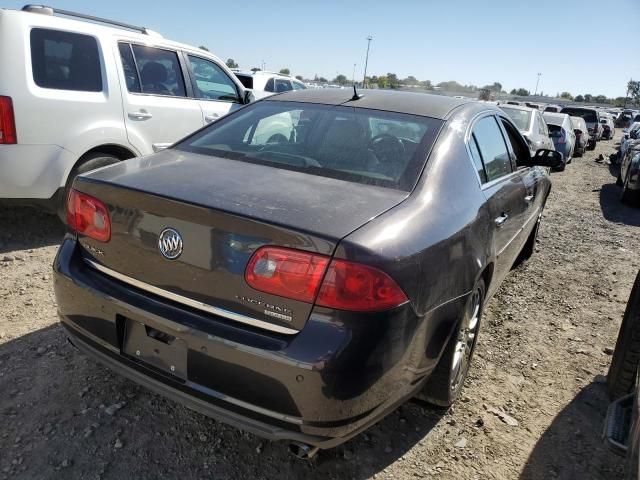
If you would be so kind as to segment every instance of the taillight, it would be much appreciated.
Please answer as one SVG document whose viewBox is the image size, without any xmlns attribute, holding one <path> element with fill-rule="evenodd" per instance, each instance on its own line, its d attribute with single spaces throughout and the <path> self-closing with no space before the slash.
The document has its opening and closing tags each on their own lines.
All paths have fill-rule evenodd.
<svg viewBox="0 0 640 480">
<path fill-rule="evenodd" d="M 262 247 L 256 251 L 249 261 L 245 273 L 246 282 L 253 288 L 257 290 L 291 299 L 312 303 L 316 296 L 329 261 L 329 257 L 291 249 L 276 247 Z"/>
<path fill-rule="evenodd" d="M 68 226 L 78 233 L 89 237 L 101 242 L 108 242 L 111 237 L 111 225 L 109 213 L 105 204 L 101 201 L 93 197 L 71 188 L 67 203 L 67 213 L 66 217 Z"/>
<path fill-rule="evenodd" d="M 317 305 L 343 310 L 356 311 L 378 311 L 387 310 L 407 302 L 407 297 L 397 284 L 385 273 L 375 268 L 364 265 L 343 260 L 336 259 L 331 262 L 316 301 Z"/>
<path fill-rule="evenodd" d="M 17 138 L 13 106 L 11 97 L 4 96 L 0 96 L 0 144 L 17 144 Z"/>
<path fill-rule="evenodd" d="M 245 273 L 245 280 L 252 288 L 264 292 L 309 303 L 315 303 L 321 306 L 343 310 L 358 311 L 380 311 L 389 309 L 407 302 L 407 297 L 397 284 L 385 273 L 373 267 L 338 259 L 331 261 L 328 256 L 277 247 L 262 247 L 254 253 L 247 266 Z"/>
</svg>

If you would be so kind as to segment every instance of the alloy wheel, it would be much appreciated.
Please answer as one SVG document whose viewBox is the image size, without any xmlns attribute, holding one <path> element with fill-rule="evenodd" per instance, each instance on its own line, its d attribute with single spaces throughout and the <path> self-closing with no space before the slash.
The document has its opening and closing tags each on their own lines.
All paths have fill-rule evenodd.
<svg viewBox="0 0 640 480">
<path fill-rule="evenodd" d="M 468 308 L 459 331 L 452 362 L 451 390 L 457 390 L 465 378 L 469 365 L 479 327 L 482 302 L 480 289 L 476 289 L 473 293 L 470 300 Z"/>
</svg>

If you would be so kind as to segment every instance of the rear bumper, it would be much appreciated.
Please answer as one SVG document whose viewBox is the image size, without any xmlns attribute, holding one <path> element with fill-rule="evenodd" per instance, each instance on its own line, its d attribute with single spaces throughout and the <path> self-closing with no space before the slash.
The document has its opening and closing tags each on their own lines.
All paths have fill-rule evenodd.
<svg viewBox="0 0 640 480">
<path fill-rule="evenodd" d="M 65 185 L 67 176 L 76 161 L 72 153 L 56 145 L 17 145 L 0 145 L 0 199 L 46 200 L 54 197 L 59 188 Z"/>
<path fill-rule="evenodd" d="M 61 320 L 74 344 L 82 351 L 127 377 L 202 413 L 269 439 L 297 441 L 324 448 L 330 448 L 347 440 L 370 426 L 417 392 L 435 366 L 461 309 L 466 299 L 452 301 L 422 318 L 416 317 L 409 305 L 400 307 L 391 312 L 366 318 L 324 309 L 315 309 L 303 330 L 294 336 L 277 334 L 242 326 L 179 306 L 136 290 L 93 270 L 81 261 L 75 239 L 67 238 L 63 243 L 54 262 L 56 295 Z M 186 376 L 181 378 L 155 368 L 126 353 L 124 349 L 125 322 L 137 322 L 176 336 L 187 345 Z"/>
</svg>

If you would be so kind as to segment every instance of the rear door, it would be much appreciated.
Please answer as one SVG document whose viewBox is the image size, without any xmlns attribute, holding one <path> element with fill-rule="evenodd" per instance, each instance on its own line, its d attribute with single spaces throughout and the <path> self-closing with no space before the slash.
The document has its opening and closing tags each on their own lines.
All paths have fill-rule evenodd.
<svg viewBox="0 0 640 480">
<path fill-rule="evenodd" d="M 525 218 L 527 207 L 527 203 L 525 199 L 527 195 L 522 174 L 513 168 L 511 156 L 504 137 L 503 131 L 495 116 L 489 115 L 480 118 L 475 122 L 469 142 L 470 150 L 481 179 L 483 191 L 487 199 L 491 213 L 494 247 L 496 254 L 496 265 L 495 272 L 500 280 L 508 273 L 519 251 L 520 244 L 519 238 Z"/>
<path fill-rule="evenodd" d="M 197 99 L 202 112 L 204 123 L 209 123 L 240 107 L 243 93 L 239 86 L 235 83 L 220 65 L 210 59 L 185 52 L 185 59 L 188 66 L 193 92 L 193 96 Z"/>
<path fill-rule="evenodd" d="M 129 140 L 142 154 L 148 154 L 166 147 L 203 126 L 203 115 L 198 101 L 190 97 L 192 90 L 185 74 L 186 68 L 177 50 L 146 46 L 133 43 L 118 42 L 118 52 L 122 62 L 123 80 L 123 97 L 124 117 Z"/>
</svg>

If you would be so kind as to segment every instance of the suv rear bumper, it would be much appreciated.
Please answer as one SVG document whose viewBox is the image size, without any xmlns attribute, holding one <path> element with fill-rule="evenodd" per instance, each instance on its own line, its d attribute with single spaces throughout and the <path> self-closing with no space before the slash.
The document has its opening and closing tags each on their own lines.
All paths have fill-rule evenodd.
<svg viewBox="0 0 640 480">
<path fill-rule="evenodd" d="M 272 440 L 298 441 L 322 448 L 332 448 L 369 427 L 416 393 L 435 366 L 466 298 L 456 299 L 422 317 L 417 317 L 408 304 L 385 313 L 365 317 L 316 307 L 302 331 L 295 335 L 281 335 L 237 324 L 183 307 L 141 291 L 97 272 L 83 262 L 76 239 L 68 237 L 61 246 L 54 264 L 56 296 L 61 320 L 73 342 L 79 349 L 127 377 L 200 412 Z M 125 351 L 126 322 L 134 322 L 174 335 L 187 345 L 185 377 L 181 378 L 151 366 Z"/>
<path fill-rule="evenodd" d="M 53 198 L 58 190 L 65 185 L 68 174 L 71 170 L 76 160 L 72 153 L 56 145 L 36 145 L 16 144 L 14 145 L 0 145 L 0 199 L 45 200 Z"/>
</svg>

